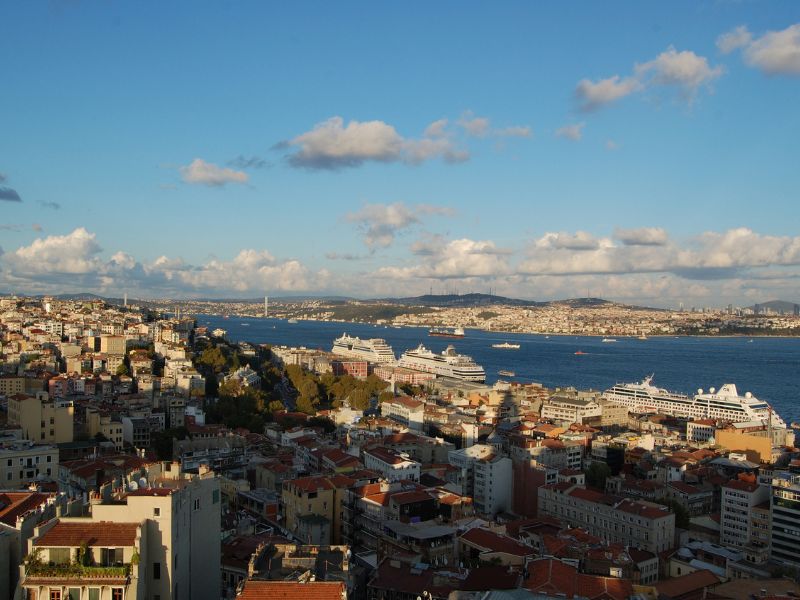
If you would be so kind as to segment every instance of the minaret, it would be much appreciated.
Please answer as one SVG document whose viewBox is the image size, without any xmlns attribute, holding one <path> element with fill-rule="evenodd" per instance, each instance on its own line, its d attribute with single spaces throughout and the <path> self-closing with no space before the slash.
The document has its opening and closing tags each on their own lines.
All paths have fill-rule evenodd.
<svg viewBox="0 0 800 600">
<path fill-rule="evenodd" d="M 124 295 L 124 299 L 123 304 L 124 308 L 127 308 L 127 292 L 125 292 Z"/>
<path fill-rule="evenodd" d="M 268 296 L 265 296 L 264 301 L 264 317 L 267 318 L 268 318 L 268 307 L 269 309 L 268 300 Z"/>
</svg>

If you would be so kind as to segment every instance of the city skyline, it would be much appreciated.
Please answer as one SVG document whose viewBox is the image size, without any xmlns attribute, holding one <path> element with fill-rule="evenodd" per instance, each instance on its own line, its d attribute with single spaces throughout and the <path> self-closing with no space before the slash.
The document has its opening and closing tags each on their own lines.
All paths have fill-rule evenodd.
<svg viewBox="0 0 800 600">
<path fill-rule="evenodd" d="M 304 3 L 300 6 L 153 4 L 130 9 L 123 6 L 53 2 L 0 7 L 2 21 L 15 24 L 0 41 L 5 90 L 0 99 L 0 288 L 3 293 L 53 293 L 87 291 L 118 297 L 246 297 L 323 294 L 363 297 L 401 297 L 456 289 L 540 300 L 592 296 L 653 306 L 751 304 L 777 299 L 800 300 L 800 237 L 796 197 L 800 84 L 800 10 L 792 3 L 683 2 L 660 6 L 579 3 L 567 6 L 442 4 L 414 7 Z"/>
</svg>

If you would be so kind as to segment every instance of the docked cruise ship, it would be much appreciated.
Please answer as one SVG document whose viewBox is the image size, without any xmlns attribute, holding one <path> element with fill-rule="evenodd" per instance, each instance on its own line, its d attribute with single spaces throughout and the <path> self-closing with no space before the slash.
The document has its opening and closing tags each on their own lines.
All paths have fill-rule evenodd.
<svg viewBox="0 0 800 600">
<path fill-rule="evenodd" d="M 332 353 L 337 355 L 364 360 L 374 363 L 393 365 L 396 361 L 392 348 L 388 345 L 384 339 L 376 338 L 363 340 L 357 337 L 348 336 L 345 332 L 342 336 L 334 340 L 332 349 Z"/>
<path fill-rule="evenodd" d="M 627 406 L 633 411 L 656 411 L 666 414 L 701 419 L 720 419 L 736 423 L 745 422 L 756 422 L 767 423 L 771 413 L 773 426 L 786 427 L 785 423 L 777 413 L 773 411 L 768 403 L 757 399 L 749 392 L 740 397 L 735 384 L 727 383 L 718 390 L 711 388 L 706 393 L 701 389 L 692 397 L 687 395 L 658 388 L 652 384 L 653 375 L 644 378 L 643 382 L 617 384 L 603 393 L 603 397 L 607 400 Z"/>
<path fill-rule="evenodd" d="M 417 348 L 403 353 L 398 362 L 398 366 L 414 370 L 433 373 L 439 376 L 477 382 L 485 382 L 485 369 L 477 364 L 469 356 L 458 354 L 453 346 L 449 345 L 441 354 L 437 354 L 420 344 Z"/>
</svg>

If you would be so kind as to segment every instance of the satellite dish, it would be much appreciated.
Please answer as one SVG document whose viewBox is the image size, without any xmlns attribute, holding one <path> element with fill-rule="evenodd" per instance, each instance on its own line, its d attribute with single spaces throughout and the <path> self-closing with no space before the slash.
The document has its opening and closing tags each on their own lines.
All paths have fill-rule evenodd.
<svg viewBox="0 0 800 600">
<path fill-rule="evenodd" d="M 709 390 L 710 393 L 713 394 L 714 394 L 716 390 L 715 389 L 714 387 L 711 387 Z"/>
<path fill-rule="evenodd" d="M 703 394 L 703 390 L 702 388 L 698 388 L 697 393 L 698 395 L 702 395 Z"/>
<path fill-rule="evenodd" d="M 148 483 L 146 478 L 145 477 L 141 477 L 138 482 L 138 487 L 144 489 L 148 487 Z"/>
<path fill-rule="evenodd" d="M 128 483 L 128 487 L 129 491 L 134 491 L 138 490 L 139 486 L 136 481 L 132 481 Z"/>
</svg>

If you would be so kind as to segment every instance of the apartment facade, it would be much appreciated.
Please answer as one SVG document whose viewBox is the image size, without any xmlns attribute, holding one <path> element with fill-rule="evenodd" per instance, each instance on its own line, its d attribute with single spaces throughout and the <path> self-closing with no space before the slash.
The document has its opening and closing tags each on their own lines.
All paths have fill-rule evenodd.
<svg viewBox="0 0 800 600">
<path fill-rule="evenodd" d="M 567 482 L 539 487 L 538 507 L 540 516 L 552 516 L 572 526 L 585 528 L 590 533 L 610 542 L 616 542 L 657 553 L 670 549 L 674 546 L 675 526 L 675 515 L 662 506 L 647 502 L 615 497 L 583 488 Z"/>
<path fill-rule="evenodd" d="M 0 446 L 0 488 L 9 490 L 18 489 L 38 479 L 55 479 L 58 474 L 59 455 L 58 448 L 53 445 L 37 445 L 27 440 L 19 440 Z"/>
<path fill-rule="evenodd" d="M 69 401 L 50 401 L 47 392 L 40 392 L 33 396 L 22 394 L 16 394 L 8 398 L 8 424 L 21 426 L 24 437 L 36 443 L 64 443 L 73 441 L 74 405 Z"/>
<path fill-rule="evenodd" d="M 754 543 L 754 533 L 751 524 L 751 514 L 756 506 L 766 503 L 769 499 L 769 490 L 767 486 L 759 485 L 754 476 L 751 480 L 731 480 L 721 486 L 720 540 L 721 544 L 738 548 L 744 548 Z"/>
</svg>

